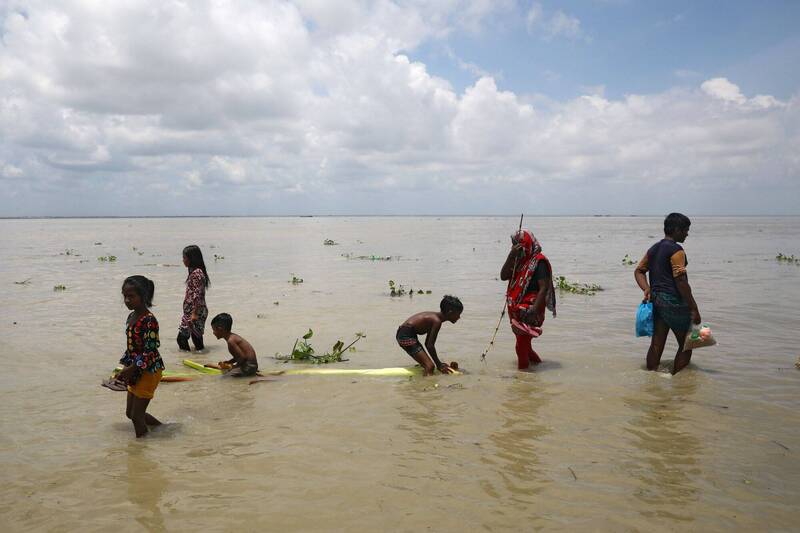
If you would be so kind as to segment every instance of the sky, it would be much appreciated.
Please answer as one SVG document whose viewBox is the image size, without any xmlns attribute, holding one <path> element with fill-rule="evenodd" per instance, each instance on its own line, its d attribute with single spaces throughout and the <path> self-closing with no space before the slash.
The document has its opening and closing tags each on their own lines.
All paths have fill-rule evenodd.
<svg viewBox="0 0 800 533">
<path fill-rule="evenodd" d="M 563 1 L 470 0 L 123 1 L 0 1 L 0 216 L 418 215 L 423 214 L 660 215 L 675 211 L 698 215 L 798 215 L 800 194 L 800 2 L 583 0 Z"/>
</svg>

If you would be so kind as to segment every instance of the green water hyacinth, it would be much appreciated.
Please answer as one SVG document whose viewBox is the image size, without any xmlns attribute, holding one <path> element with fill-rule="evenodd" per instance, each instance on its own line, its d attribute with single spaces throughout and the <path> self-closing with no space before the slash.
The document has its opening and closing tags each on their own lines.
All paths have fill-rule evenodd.
<svg viewBox="0 0 800 533">
<path fill-rule="evenodd" d="M 555 286 L 561 291 L 575 294 L 590 295 L 595 295 L 596 292 L 604 290 L 600 285 L 572 282 L 567 280 L 565 276 L 557 276 Z"/>
<path fill-rule="evenodd" d="M 301 362 L 313 364 L 324 364 L 347 361 L 341 357 L 348 350 L 354 351 L 354 344 L 367 335 L 361 332 L 356 333 L 356 338 L 348 345 L 345 347 L 343 341 L 339 340 L 334 344 L 330 351 L 320 355 L 316 354 L 315 350 L 309 341 L 313 334 L 313 330 L 309 328 L 308 332 L 300 339 L 296 339 L 295 343 L 290 354 L 285 355 L 278 353 L 274 354 L 276 359 L 287 362 L 291 361 L 296 362 Z"/>
<path fill-rule="evenodd" d="M 782 253 L 778 253 L 776 257 L 776 260 L 780 262 L 788 263 L 793 264 L 800 264 L 800 258 L 797 258 L 793 255 L 789 256 Z"/>
</svg>

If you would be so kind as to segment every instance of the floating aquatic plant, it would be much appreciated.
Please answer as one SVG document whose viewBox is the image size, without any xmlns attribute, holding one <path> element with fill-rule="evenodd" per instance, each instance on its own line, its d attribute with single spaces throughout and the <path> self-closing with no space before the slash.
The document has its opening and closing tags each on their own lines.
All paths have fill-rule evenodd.
<svg viewBox="0 0 800 533">
<path fill-rule="evenodd" d="M 391 261 L 393 258 L 393 256 L 369 255 L 355 255 L 351 253 L 344 253 L 340 255 L 350 260 L 358 260 L 381 261 Z"/>
<path fill-rule="evenodd" d="M 430 290 L 417 289 L 416 291 L 412 288 L 406 289 L 404 285 L 395 283 L 393 279 L 388 281 L 389 288 L 389 292 L 390 296 L 394 297 L 405 296 L 406 294 L 410 297 L 413 297 L 414 294 L 430 294 L 433 292 Z"/>
<path fill-rule="evenodd" d="M 567 280 L 565 276 L 558 276 L 555 281 L 556 281 L 555 285 L 560 291 L 569 292 L 574 294 L 593 295 L 597 292 L 604 290 L 600 285 L 574 282 Z"/>
<path fill-rule="evenodd" d="M 224 260 L 226 258 L 222 255 L 217 254 L 213 254 L 213 257 L 215 262 L 220 260 Z"/>
<path fill-rule="evenodd" d="M 797 258 L 793 255 L 789 256 L 779 252 L 776 258 L 777 261 L 782 262 L 793 264 L 800 264 L 800 258 Z"/>
<path fill-rule="evenodd" d="M 108 255 L 104 256 L 100 256 L 96 259 L 101 262 L 115 262 L 117 259 L 117 257 L 113 255 Z"/>
<path fill-rule="evenodd" d="M 288 282 L 294 285 L 302 284 L 304 281 L 302 278 L 298 277 L 293 273 L 292 272 L 292 277 L 290 281 Z"/>
<path fill-rule="evenodd" d="M 14 284 L 21 285 L 26 285 L 30 284 L 32 278 L 27 278 L 27 279 L 20 281 L 14 281 Z"/>
<path fill-rule="evenodd" d="M 53 290 L 56 292 L 64 291 L 68 288 L 66 286 L 62 284 L 58 284 L 53 287 Z"/>
<path fill-rule="evenodd" d="M 294 345 L 290 354 L 286 355 L 276 353 L 274 358 L 284 361 L 296 361 L 314 364 L 326 364 L 336 362 L 348 361 L 342 358 L 343 353 L 353 348 L 355 343 L 366 336 L 363 332 L 356 333 L 356 338 L 350 344 L 345 347 L 343 341 L 339 340 L 334 344 L 330 351 L 318 356 L 308 340 L 313 336 L 313 330 L 309 328 L 308 332 L 300 339 L 296 339 Z"/>
<path fill-rule="evenodd" d="M 82 254 L 77 253 L 77 251 L 73 249 L 70 248 L 65 250 L 65 251 L 60 253 L 60 255 L 81 257 L 79 256 Z"/>
<path fill-rule="evenodd" d="M 626 254 L 622 260 L 622 264 L 626 266 L 631 266 L 636 264 L 636 262 L 628 255 L 630 254 Z"/>
<path fill-rule="evenodd" d="M 332 239 L 325 239 L 323 242 L 324 245 L 329 246 L 340 245 Z"/>
</svg>

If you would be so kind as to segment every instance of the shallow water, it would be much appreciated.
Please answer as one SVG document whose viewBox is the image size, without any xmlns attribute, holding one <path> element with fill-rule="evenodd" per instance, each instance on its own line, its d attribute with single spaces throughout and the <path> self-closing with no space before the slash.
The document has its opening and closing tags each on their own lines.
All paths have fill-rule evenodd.
<svg viewBox="0 0 800 533">
<path fill-rule="evenodd" d="M 800 371 L 796 370 L 800 266 L 776 262 L 777 252 L 800 255 L 800 218 L 695 218 L 686 245 L 690 279 L 705 322 L 710 322 L 720 344 L 696 351 L 692 365 L 678 376 L 642 371 L 648 340 L 633 337 L 633 317 L 641 294 L 633 279 L 633 267 L 620 264 L 626 252 L 637 259 L 660 234 L 660 218 L 534 218 L 524 224 L 535 231 L 558 274 L 605 287 L 597 296 L 560 295 L 557 319 L 548 318 L 536 348 L 546 361 L 533 373 L 516 372 L 512 334 L 505 323 L 485 363 L 479 360 L 500 314 L 504 284 L 496 279 L 518 221 L 515 217 L 0 220 L 2 299 L 0 306 L 0 421 L 0 521 L 6 530 L 247 530 L 358 531 L 637 530 L 791 530 L 800 522 Z M 415 311 L 435 309 L 442 294 L 457 294 L 466 306 L 461 322 L 444 325 L 437 345 L 444 360 L 458 360 L 470 375 L 418 379 L 286 376 L 250 387 L 246 381 L 208 377 L 189 383 L 161 384 L 149 410 L 168 424 L 137 441 L 124 414 L 124 396 L 99 387 L 124 349 L 125 309 L 119 293 L 125 275 L 144 274 L 156 281 L 155 313 L 162 327 L 162 355 L 169 368 L 178 369 L 182 358 L 174 343 L 186 272 L 180 265 L 183 245 L 199 243 L 207 259 L 212 285 L 207 297 L 210 313 L 231 312 L 235 329 L 255 345 L 262 367 L 279 367 L 269 355 L 290 349 L 295 339 L 313 327 L 312 344 L 321 350 L 362 330 L 367 334 L 345 365 L 368 368 L 407 365 L 411 361 L 393 342 L 397 325 Z M 389 298 L 388 279 L 434 292 L 409 298 Z M 226 358 L 224 345 L 208 329 L 204 362 Z M 346 259 L 343 254 L 400 256 L 389 262 Z M 670 338 L 663 361 L 670 364 L 677 344 Z M 293 273 L 306 280 L 296 287 L 287 282 Z M 104 264 L 96 257 L 115 254 L 118 261 Z M 335 239 L 339 246 L 322 246 L 325 238 Z"/>
</svg>

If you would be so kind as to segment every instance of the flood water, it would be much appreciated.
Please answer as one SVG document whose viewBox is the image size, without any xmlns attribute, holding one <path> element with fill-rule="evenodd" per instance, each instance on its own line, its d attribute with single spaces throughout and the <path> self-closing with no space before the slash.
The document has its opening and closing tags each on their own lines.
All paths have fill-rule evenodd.
<svg viewBox="0 0 800 533">
<path fill-rule="evenodd" d="M 517 373 L 513 335 L 505 322 L 484 364 L 480 358 L 501 312 L 505 284 L 497 279 L 517 217 L 418 217 L 0 220 L 2 298 L 0 305 L 0 519 L 4 531 L 179 531 L 334 531 L 675 530 L 712 531 L 793 530 L 800 522 L 800 371 L 795 368 L 800 311 L 800 265 L 776 262 L 777 252 L 800 255 L 800 218 L 694 218 L 686 244 L 690 280 L 704 320 L 711 324 L 719 345 L 695 351 L 692 365 L 678 375 L 642 370 L 649 339 L 634 337 L 634 315 L 642 294 L 622 256 L 640 257 L 661 235 L 662 218 L 527 217 L 524 225 L 535 232 L 558 275 L 604 287 L 596 296 L 559 295 L 558 318 L 547 317 L 543 336 L 533 344 L 545 362 L 532 373 Z M 442 360 L 457 360 L 469 375 L 405 378 L 281 376 L 264 384 L 209 376 L 189 383 L 161 383 L 149 410 L 167 424 L 138 441 L 124 413 L 125 395 L 99 387 L 125 349 L 125 308 L 119 292 L 125 276 L 142 273 L 156 281 L 155 313 L 161 326 L 161 354 L 170 370 L 183 369 L 175 341 L 186 275 L 180 250 L 192 242 L 203 248 L 212 284 L 207 296 L 210 316 L 228 311 L 238 332 L 255 345 L 262 368 L 286 368 L 270 356 L 290 350 L 296 338 L 313 328 L 312 343 L 320 352 L 360 331 L 367 335 L 341 366 L 372 368 L 410 365 L 411 360 L 394 342 L 395 328 L 413 312 L 436 309 L 443 294 L 459 295 L 466 308 L 459 323 L 443 325 L 437 344 Z M 226 348 L 206 329 L 207 353 L 191 355 L 200 362 L 227 359 Z M 388 294 L 388 279 L 433 293 L 392 299 Z M 677 346 L 671 337 L 662 362 L 667 371 Z M 357 259 L 360 255 L 394 256 L 389 262 Z M 108 254 L 118 257 L 114 263 L 96 260 Z"/>
</svg>

